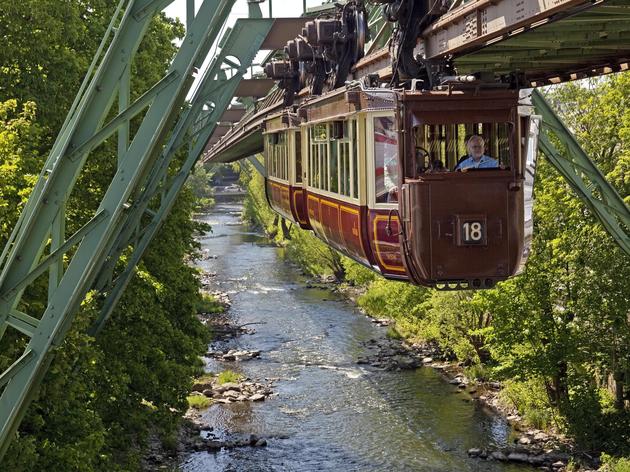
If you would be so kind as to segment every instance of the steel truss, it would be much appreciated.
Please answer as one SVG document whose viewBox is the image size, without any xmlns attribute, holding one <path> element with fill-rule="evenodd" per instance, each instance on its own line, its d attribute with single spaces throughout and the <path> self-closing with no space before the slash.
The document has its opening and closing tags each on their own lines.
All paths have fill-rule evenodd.
<svg viewBox="0 0 630 472">
<path fill-rule="evenodd" d="M 539 149 L 544 153 L 551 163 L 566 180 L 579 197 L 599 220 L 606 230 L 626 253 L 630 256 L 630 210 L 622 198 L 584 151 L 568 128 L 556 114 L 540 92 L 534 89 L 532 96 L 532 102 L 536 110 L 543 118 L 543 124 L 539 139 Z M 552 142 L 553 136 L 563 147 L 559 150 Z"/>
<path fill-rule="evenodd" d="M 129 104 L 130 72 L 133 57 L 152 19 L 173 0 L 121 0 L 82 86 L 50 153 L 40 177 L 0 258 L 0 339 L 10 330 L 16 330 L 26 337 L 27 343 L 23 353 L 0 376 L 0 460 L 6 451 L 54 356 L 54 351 L 62 342 L 86 293 L 95 289 L 104 295 L 103 309 L 90 331 L 95 335 L 108 319 L 129 282 L 144 251 L 166 218 L 179 192 L 259 49 L 272 27 L 273 19 L 262 19 L 257 5 L 250 5 L 250 19 L 241 19 L 220 39 L 220 50 L 193 90 L 194 74 L 201 67 L 230 13 L 234 0 L 204 0 L 194 17 L 194 0 L 187 0 L 187 33 L 166 75 L 135 102 Z M 91 151 L 114 134 L 118 132 L 118 161 L 117 170 L 93 218 L 73 235 L 67 236 L 64 223 L 66 203 Z M 49 275 L 48 303 L 41 317 L 20 311 L 24 290 L 47 271 Z M 136 134 L 130 140 L 129 121 L 144 112 L 144 116 Z M 131 253 L 122 272 L 114 270 L 124 250 Z M 119 112 L 111 121 L 104 123 L 117 96 Z M 184 161 L 174 159 L 175 153 L 187 149 Z"/>
</svg>

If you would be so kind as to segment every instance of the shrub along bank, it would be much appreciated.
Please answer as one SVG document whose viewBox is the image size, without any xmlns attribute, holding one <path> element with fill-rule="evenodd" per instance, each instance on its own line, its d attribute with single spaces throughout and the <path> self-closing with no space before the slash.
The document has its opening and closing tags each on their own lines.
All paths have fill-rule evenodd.
<svg viewBox="0 0 630 472">
<path fill-rule="evenodd" d="M 436 343 L 449 358 L 468 366 L 468 373 L 483 380 L 503 381 L 502 400 L 518 409 L 526 421 L 537 427 L 552 427 L 567 434 L 584 450 L 609 453 L 617 456 L 630 454 L 630 265 L 627 255 L 620 250 L 556 171 L 541 156 L 535 189 L 535 237 L 527 268 L 522 274 L 487 291 L 442 292 L 386 280 L 329 248 L 311 234 L 283 222 L 265 205 L 263 179 L 246 167 L 242 173 L 242 180 L 249 190 L 244 217 L 286 247 L 285 254 L 311 275 L 329 277 L 363 290 L 357 302 L 370 316 L 396 319 L 396 331 L 411 341 Z M 621 74 L 593 81 L 567 84 L 551 91 L 548 97 L 574 132 L 584 148 L 629 204 L 630 195 L 630 74 Z M 609 458 L 609 470 L 627 463 Z"/>
</svg>

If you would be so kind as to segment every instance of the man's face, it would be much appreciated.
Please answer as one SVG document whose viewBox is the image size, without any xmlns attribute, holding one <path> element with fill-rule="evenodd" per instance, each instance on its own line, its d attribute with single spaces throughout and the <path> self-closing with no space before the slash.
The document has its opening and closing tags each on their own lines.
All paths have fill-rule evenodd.
<svg viewBox="0 0 630 472">
<path fill-rule="evenodd" d="M 481 139 L 477 139 L 473 138 L 468 141 L 467 148 L 468 152 L 475 160 L 480 159 L 483 154 L 484 150 L 485 142 Z"/>
</svg>

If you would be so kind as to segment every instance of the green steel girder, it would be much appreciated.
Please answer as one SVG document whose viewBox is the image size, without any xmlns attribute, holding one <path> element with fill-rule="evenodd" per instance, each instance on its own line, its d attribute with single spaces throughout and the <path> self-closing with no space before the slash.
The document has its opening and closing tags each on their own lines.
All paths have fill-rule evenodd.
<svg viewBox="0 0 630 472">
<path fill-rule="evenodd" d="M 386 20 L 382 11 L 381 5 L 377 4 L 371 4 L 367 6 L 368 12 L 368 28 L 370 32 L 371 39 L 366 45 L 366 50 L 365 54 L 367 55 L 385 46 L 390 39 L 393 28 L 393 24 Z"/>
<path fill-rule="evenodd" d="M 626 253 L 630 256 L 630 210 L 618 193 L 583 150 L 570 131 L 556 114 L 540 92 L 533 90 L 532 101 L 537 113 L 543 117 L 543 125 L 539 138 L 539 147 L 553 165 L 567 181 L 571 187 L 599 220 L 606 230 Z M 564 149 L 558 150 L 551 141 L 550 134 L 559 140 Z"/>
<path fill-rule="evenodd" d="M 189 19 L 189 29 L 165 77 L 132 105 L 128 104 L 128 89 L 131 61 L 154 16 L 173 0 L 121 0 L 107 32 L 47 160 L 41 175 L 0 259 L 0 338 L 11 327 L 29 338 L 24 353 L 0 375 L 0 460 L 4 454 L 52 359 L 54 350 L 63 340 L 78 308 L 106 260 L 126 220 L 126 210 L 133 195 L 140 195 L 162 154 L 162 147 L 191 87 L 194 68 L 202 63 L 210 46 L 216 39 L 235 0 L 203 0 L 194 19 Z M 119 134 L 119 151 L 118 168 L 93 218 L 70 238 L 65 238 L 65 205 L 91 151 L 117 130 Z M 47 270 L 49 269 L 49 302 L 39 319 L 17 309 L 25 288 Z M 130 118 L 148 106 L 137 132 L 129 143 L 128 124 Z M 107 124 L 102 126 L 117 96 L 120 114 Z M 64 272 L 63 255 L 69 260 Z M 169 210 L 165 207 L 158 225 Z"/>
<path fill-rule="evenodd" d="M 568 80 L 588 76 L 601 75 L 604 66 L 608 72 L 619 69 L 621 63 L 627 62 L 630 52 L 630 4 L 625 0 L 606 0 L 573 15 L 526 28 L 520 33 L 501 37 L 482 45 L 476 50 L 463 50 L 455 54 L 453 61 L 458 74 L 468 74 L 487 71 L 499 75 L 521 71 L 532 84 L 540 85 L 558 77 Z"/>
<path fill-rule="evenodd" d="M 107 291 L 107 295 L 100 316 L 89 332 L 96 334 L 102 329 L 128 284 L 143 253 L 163 223 L 185 181 L 203 152 L 207 141 L 214 130 L 220 117 L 229 104 L 243 75 L 252 63 L 258 50 L 273 25 L 273 19 L 239 19 L 223 40 L 223 48 L 210 67 L 191 101 L 190 109 L 182 117 L 164 153 L 165 158 L 163 164 L 156 167 L 156 172 L 138 204 L 129 217 L 127 228 L 140 224 L 142 216 L 145 212 L 151 199 L 161 190 L 166 191 L 152 219 L 141 231 L 142 237 L 135 246 L 126 267 Z M 168 168 L 166 161 L 171 159 L 184 139 L 195 135 L 186 159 L 178 172 L 166 188 L 158 189 L 159 182 L 166 184 L 163 180 Z M 240 67 L 231 78 L 220 79 L 223 65 L 227 63 L 226 59 L 231 56 L 240 60 Z M 110 261 L 117 261 L 122 250 L 131 236 L 130 231 L 123 231 L 114 253 L 110 255 Z M 101 283 L 109 279 L 114 266 L 108 265 L 101 276 Z M 203 105 L 210 102 L 215 106 L 208 115 L 204 116 Z M 194 129 L 199 122 L 208 122 L 200 129 Z"/>
</svg>

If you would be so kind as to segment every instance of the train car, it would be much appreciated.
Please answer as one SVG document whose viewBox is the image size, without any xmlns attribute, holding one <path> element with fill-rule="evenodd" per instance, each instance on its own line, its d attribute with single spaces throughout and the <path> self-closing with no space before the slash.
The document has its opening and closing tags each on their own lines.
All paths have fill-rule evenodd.
<svg viewBox="0 0 630 472">
<path fill-rule="evenodd" d="M 441 288 L 488 288 L 516 273 L 522 264 L 525 252 L 525 159 L 530 128 L 530 109 L 520 103 L 518 90 L 480 90 L 410 91 L 363 87 L 358 84 L 302 102 L 298 111 L 302 141 L 301 152 L 288 155 L 295 164 L 285 164 L 290 168 L 303 167 L 302 187 L 308 227 L 325 242 L 390 279 L 409 280 L 417 284 Z M 276 211 L 294 221 L 298 206 L 286 201 L 293 185 L 290 176 L 283 183 L 270 175 L 278 173 L 271 170 L 267 185 L 270 203 Z M 467 164 L 471 148 L 481 148 L 483 164 Z M 279 132 L 281 120 L 276 117 L 269 121 L 266 133 Z M 285 185 L 284 190 L 273 193 L 274 185 Z M 266 154 L 275 152 L 270 143 Z"/>
<path fill-rule="evenodd" d="M 402 255 L 409 277 L 417 283 L 433 286 L 441 283 L 454 288 L 488 288 L 518 272 L 528 254 L 531 227 L 525 228 L 525 191 L 533 185 L 537 128 L 532 125 L 531 109 L 516 90 L 450 90 L 444 91 L 418 92 L 401 92 L 398 98 L 398 119 L 400 142 L 401 168 L 399 213 L 402 223 L 401 239 Z M 483 152 L 476 162 L 470 156 L 476 152 Z"/>
<path fill-rule="evenodd" d="M 302 134 L 307 137 L 303 145 L 302 154 L 307 157 L 305 164 L 307 175 L 305 182 L 308 216 L 311 227 L 318 237 L 357 261 L 392 279 L 409 279 L 401 256 L 397 212 L 398 205 L 384 190 L 386 184 L 394 183 L 392 174 L 387 173 L 383 158 L 396 167 L 398 135 L 395 123 L 395 96 L 390 90 L 373 90 L 370 95 L 342 90 L 305 102 L 300 108 L 299 113 L 302 119 Z"/>
<path fill-rule="evenodd" d="M 263 123 L 264 130 L 263 134 L 264 146 L 265 167 L 267 171 L 265 182 L 266 197 L 271 208 L 283 217 L 305 229 L 312 229 L 308 221 L 306 207 L 306 200 L 303 182 L 304 173 L 302 163 L 302 153 L 301 132 L 295 114 L 285 111 L 267 118 Z"/>
</svg>

